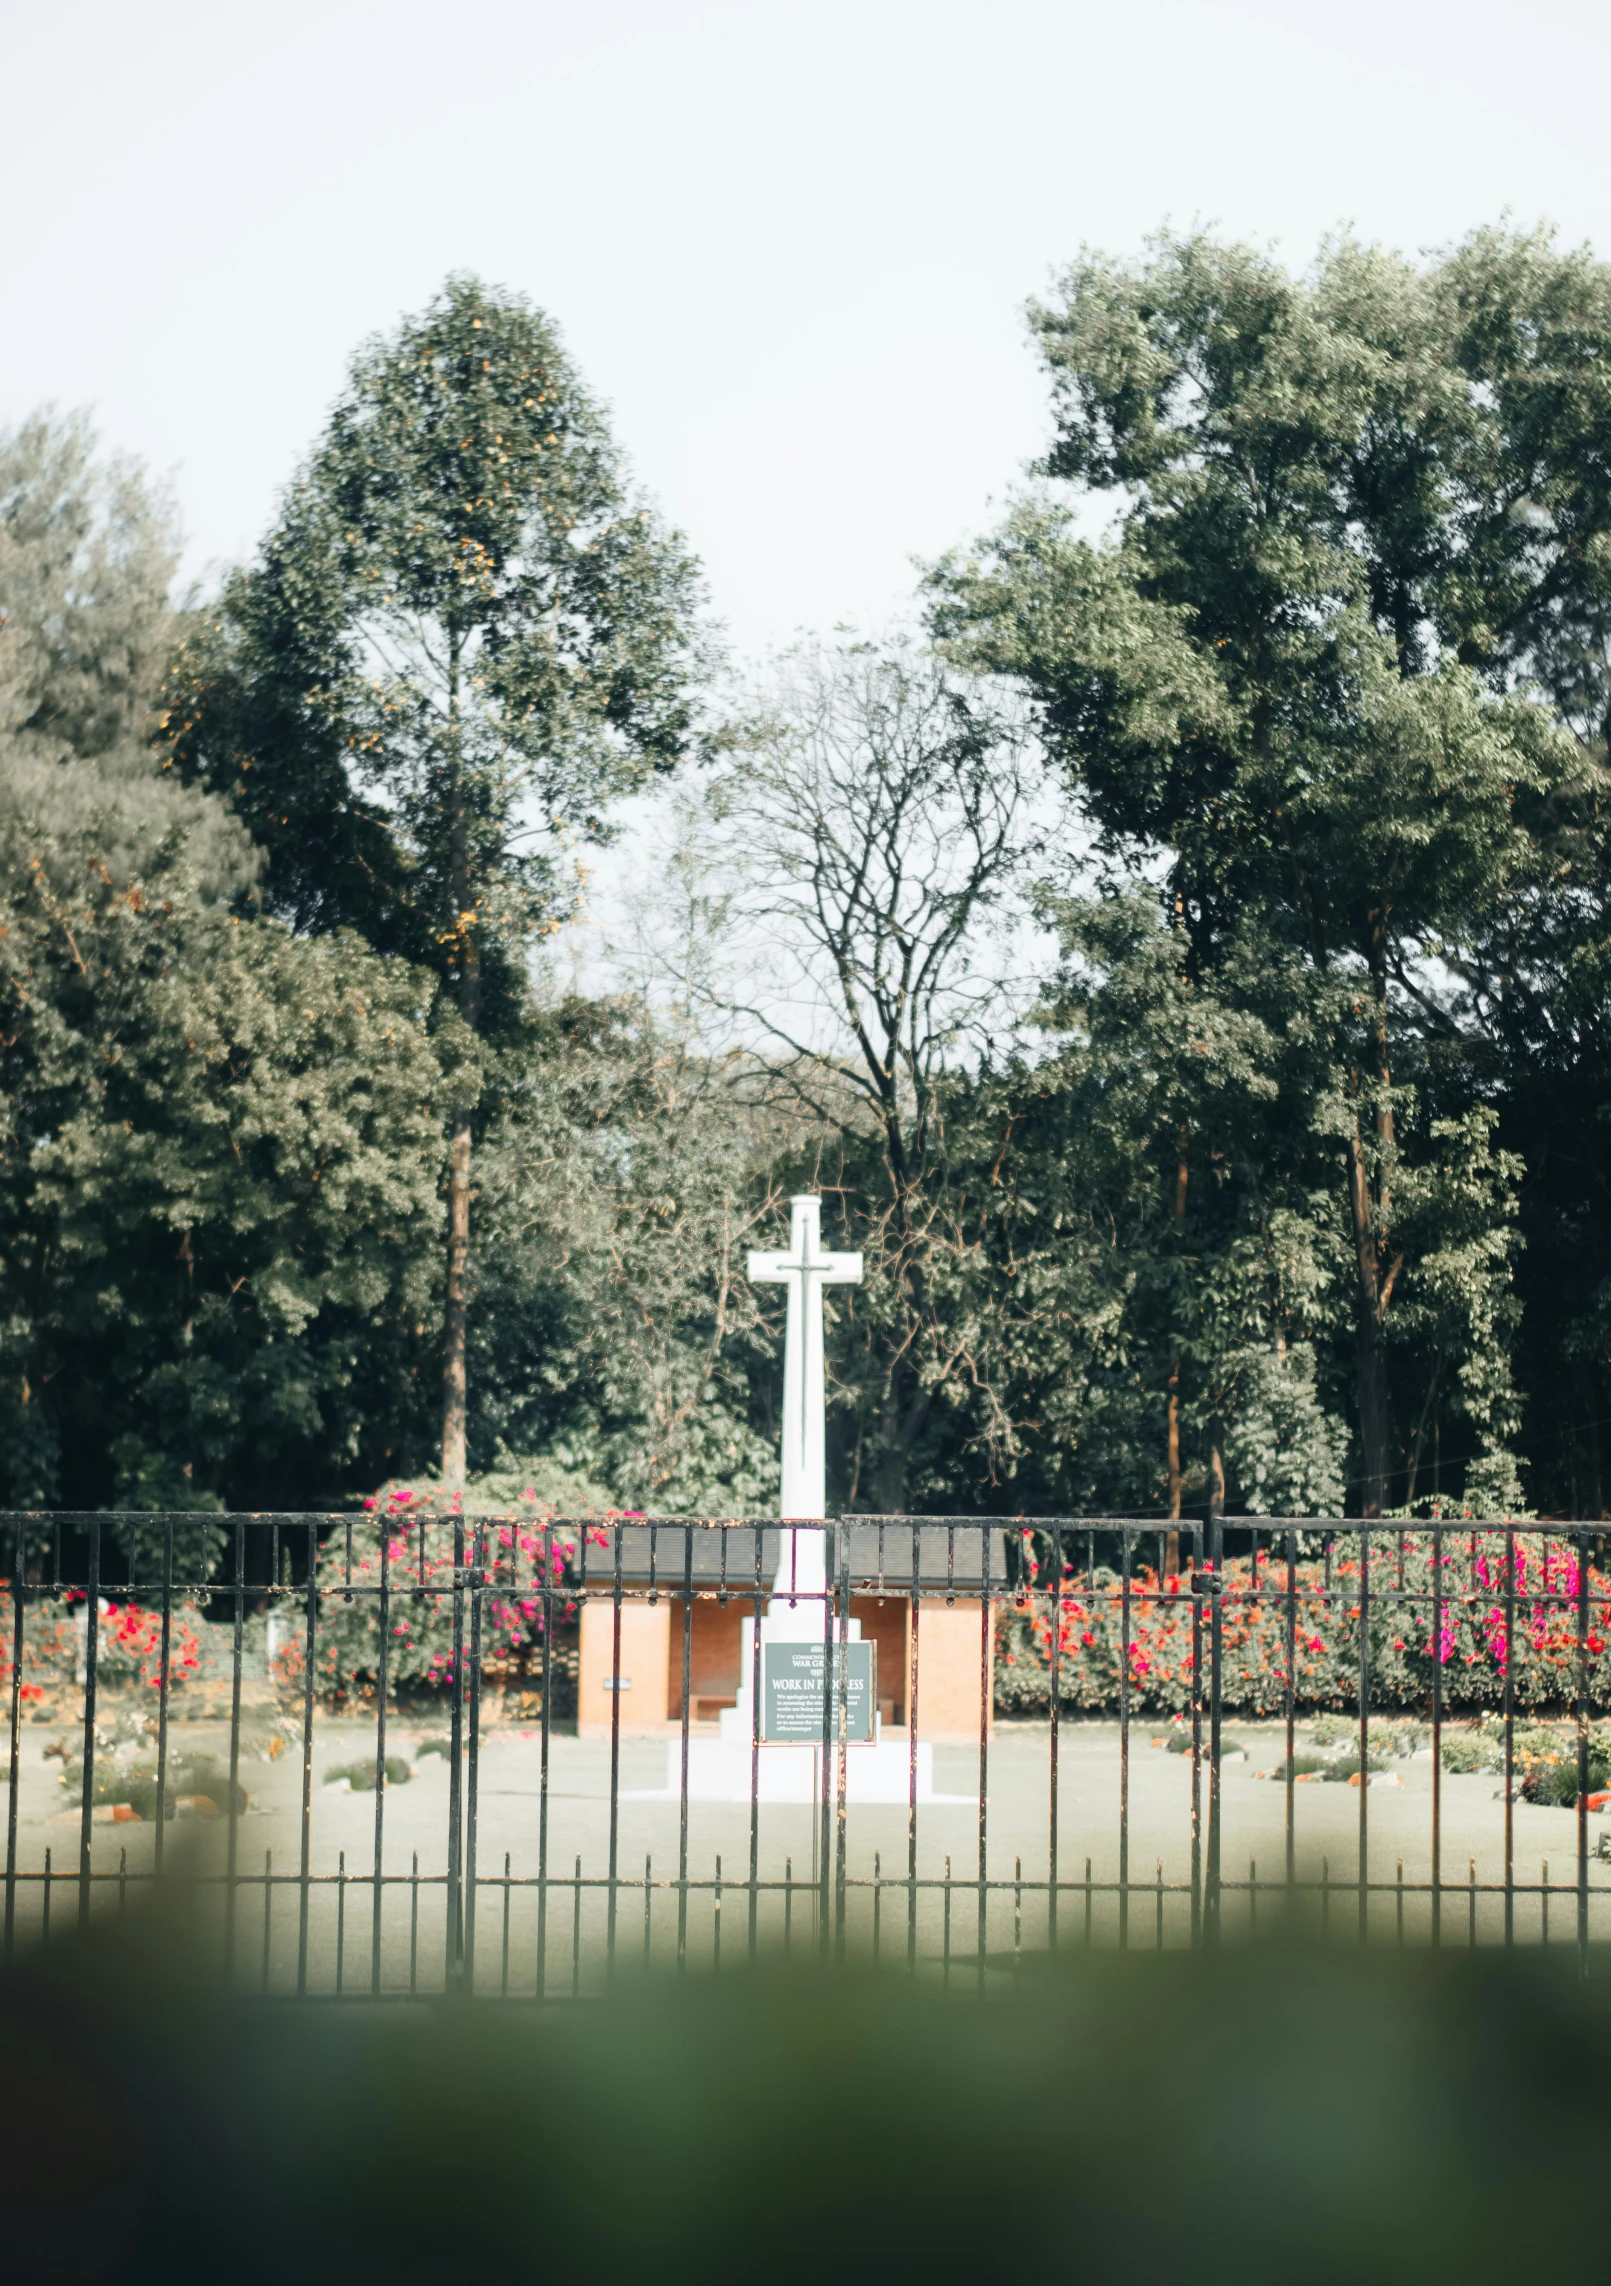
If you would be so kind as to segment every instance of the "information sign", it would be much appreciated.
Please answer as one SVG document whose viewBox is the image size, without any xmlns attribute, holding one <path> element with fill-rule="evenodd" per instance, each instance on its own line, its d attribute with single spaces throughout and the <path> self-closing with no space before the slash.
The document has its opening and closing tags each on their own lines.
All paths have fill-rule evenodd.
<svg viewBox="0 0 1611 2286">
<path fill-rule="evenodd" d="M 762 1742 L 822 1743 L 824 1735 L 824 1673 L 832 1696 L 827 1715 L 830 1741 L 838 1739 L 838 1643 L 780 1641 L 763 1643 L 763 1675 Z M 869 1641 L 850 1641 L 846 1646 L 846 1737 L 848 1744 L 872 1744 L 875 1739 L 875 1646 Z"/>
</svg>

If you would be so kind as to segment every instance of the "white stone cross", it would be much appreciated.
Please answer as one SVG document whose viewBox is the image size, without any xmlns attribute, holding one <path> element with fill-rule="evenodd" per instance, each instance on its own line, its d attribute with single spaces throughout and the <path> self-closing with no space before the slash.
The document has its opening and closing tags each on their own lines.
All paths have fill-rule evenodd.
<svg viewBox="0 0 1611 2286">
<path fill-rule="evenodd" d="M 825 1508 L 825 1390 L 822 1291 L 826 1285 L 861 1283 L 862 1254 L 824 1252 L 820 1240 L 820 1196 L 806 1193 L 791 1198 L 792 1220 L 790 1249 L 749 1254 L 748 1275 L 752 1282 L 785 1283 L 788 1289 L 783 1408 L 781 1518 L 822 1519 Z M 784 1533 L 773 1596 L 795 1593 L 821 1595 L 826 1587 L 822 1533 Z"/>
</svg>

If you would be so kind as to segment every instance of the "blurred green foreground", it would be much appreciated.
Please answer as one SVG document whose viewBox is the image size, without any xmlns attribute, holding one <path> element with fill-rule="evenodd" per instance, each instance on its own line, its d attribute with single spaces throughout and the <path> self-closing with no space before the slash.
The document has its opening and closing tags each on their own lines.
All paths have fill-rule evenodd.
<svg viewBox="0 0 1611 2286">
<path fill-rule="evenodd" d="M 851 1967 L 624 1984 L 610 2000 L 557 2011 L 227 2003 L 193 1981 L 181 1935 L 152 1920 L 20 1963 L 0 1988 L 0 2160 L 6 2187 L 0 2275 L 55 2279 L 726 2281 L 917 2277 L 1428 2281 L 1510 2279 L 1598 2263 L 1611 2093 L 1611 1980 L 1579 1982 L 1569 1962 L 1493 1952 L 1356 1954 L 1273 1943 L 1211 1956 L 1085 1957 L 1027 1966 L 1021 1998 L 982 2004 Z"/>
</svg>

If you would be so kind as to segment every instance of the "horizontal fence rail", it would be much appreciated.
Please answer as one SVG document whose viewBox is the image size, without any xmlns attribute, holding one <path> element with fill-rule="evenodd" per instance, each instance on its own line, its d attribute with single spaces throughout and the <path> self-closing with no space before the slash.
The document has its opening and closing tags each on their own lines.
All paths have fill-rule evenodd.
<svg viewBox="0 0 1611 2286">
<path fill-rule="evenodd" d="M 164 1885 L 234 1987 L 310 1997 L 577 1997 L 622 1974 L 800 1949 L 894 1956 L 916 1973 L 984 1992 L 1020 1978 L 1032 1957 L 1072 1946 L 1212 1945 L 1281 1909 L 1356 1942 L 1570 1943 L 1587 1974 L 1611 1905 L 1611 1629 L 1596 1526 L 1502 1520 L 851 1518 L 786 1534 L 774 1520 L 427 1514 L 404 1507 L 384 1515 L 5 1514 L 9 1757 L 4 1905 L 6 1957 Z"/>
</svg>

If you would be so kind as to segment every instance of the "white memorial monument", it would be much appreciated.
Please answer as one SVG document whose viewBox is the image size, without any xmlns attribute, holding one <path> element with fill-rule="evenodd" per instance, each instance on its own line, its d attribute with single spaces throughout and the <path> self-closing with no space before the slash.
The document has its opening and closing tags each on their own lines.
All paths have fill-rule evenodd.
<svg viewBox="0 0 1611 2286">
<path fill-rule="evenodd" d="M 820 1197 L 808 1193 L 791 1199 L 791 1246 L 784 1252 L 751 1252 L 747 1262 L 751 1283 L 781 1283 L 788 1288 L 785 1346 L 780 1517 L 822 1521 L 825 1513 L 825 1386 L 822 1291 L 828 1285 L 860 1283 L 862 1275 L 861 1253 L 827 1254 L 820 1243 Z M 825 1598 L 824 1534 L 787 1531 L 782 1536 L 772 1607 L 763 1624 L 763 1635 L 801 1640 L 822 1638 L 825 1601 L 799 1603 L 799 1596 Z"/>
<path fill-rule="evenodd" d="M 747 1266 L 751 1282 L 787 1285 L 780 1519 L 821 1522 L 825 1509 L 825 1393 L 822 1295 L 827 1285 L 860 1283 L 862 1255 L 824 1252 L 820 1237 L 820 1197 L 807 1193 L 792 1198 L 791 1243 L 786 1251 L 752 1252 Z M 763 1688 L 770 1645 L 838 1643 L 840 1629 L 827 1593 L 824 1532 L 783 1530 L 780 1553 L 769 1606 L 760 1623 Z M 738 1703 L 719 1714 L 719 1739 L 689 1739 L 689 1799 L 748 1801 L 757 1724 L 751 1691 L 755 1669 L 754 1616 L 744 1618 Z M 910 1789 L 910 1748 L 906 1738 L 883 1739 L 875 1708 L 870 1710 L 871 1740 L 846 1748 L 846 1794 L 848 1802 L 907 1803 Z M 762 1724 L 756 1784 L 759 1801 L 807 1803 L 819 1798 L 821 1742 L 769 1742 Z M 917 1747 L 918 1798 L 932 1802 L 932 1745 Z M 670 1793 L 680 1792 L 681 1741 L 670 1745 Z M 830 1749 L 829 1796 L 837 1791 L 837 1747 Z M 860 1622 L 849 1618 L 844 1629 L 848 1643 L 860 1642 Z M 831 1719 L 837 1737 L 837 1706 Z"/>
</svg>

